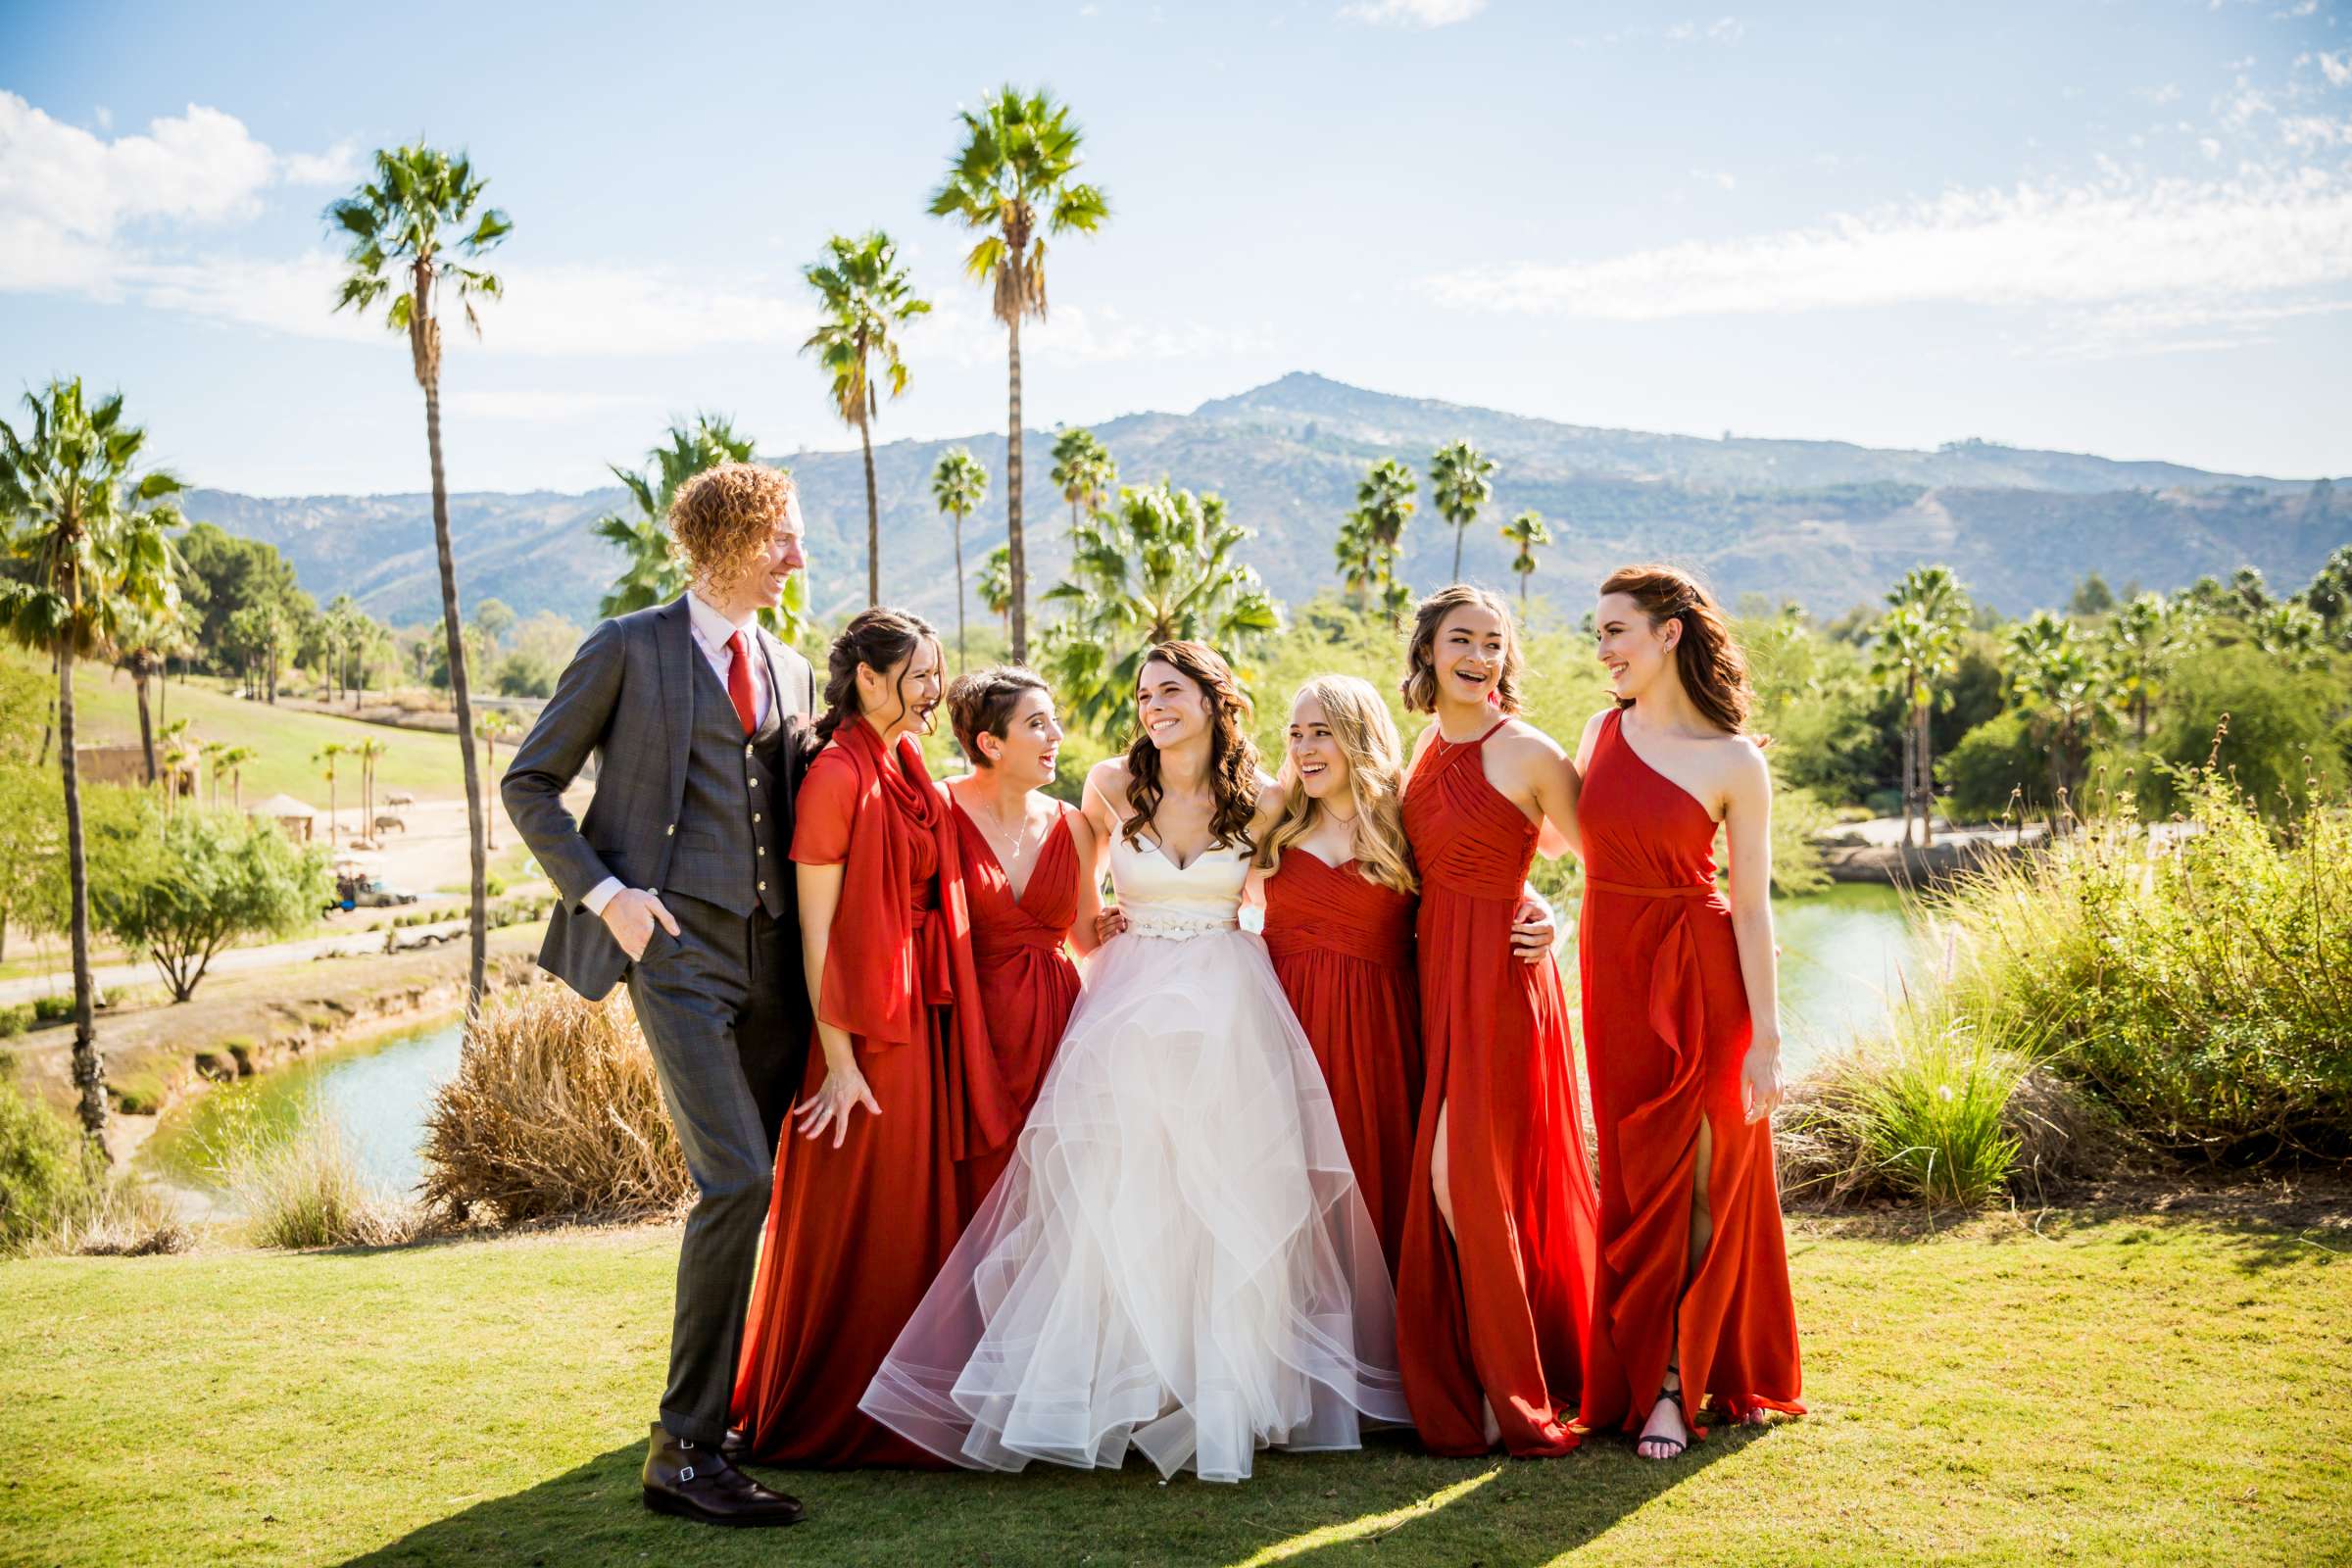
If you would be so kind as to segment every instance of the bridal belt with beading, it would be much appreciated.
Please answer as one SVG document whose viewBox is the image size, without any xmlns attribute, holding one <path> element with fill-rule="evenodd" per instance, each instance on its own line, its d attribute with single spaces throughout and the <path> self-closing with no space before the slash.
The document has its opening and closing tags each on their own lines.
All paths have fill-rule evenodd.
<svg viewBox="0 0 2352 1568">
<path fill-rule="evenodd" d="M 1129 910 L 1126 930 L 1134 934 L 1171 940 L 1189 940 L 1214 932 L 1239 930 L 1239 924 L 1236 918 L 1211 915 L 1141 910 Z"/>
</svg>

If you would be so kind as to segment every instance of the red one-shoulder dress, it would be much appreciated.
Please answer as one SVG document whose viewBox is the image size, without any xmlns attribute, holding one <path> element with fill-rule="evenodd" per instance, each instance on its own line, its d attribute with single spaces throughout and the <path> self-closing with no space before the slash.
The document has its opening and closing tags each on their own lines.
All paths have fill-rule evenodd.
<svg viewBox="0 0 2352 1568">
<path fill-rule="evenodd" d="M 1378 1231 L 1392 1278 L 1400 1259 L 1423 1066 L 1413 930 L 1416 898 L 1366 878 L 1352 859 L 1337 868 L 1302 849 L 1291 848 L 1264 885 L 1266 907 L 1263 935 L 1277 975 L 1323 1071 L 1356 1183 Z"/>
<path fill-rule="evenodd" d="M 1071 829 L 1072 810 L 1064 807 L 1032 864 L 1029 879 L 1016 897 L 1007 874 L 979 827 L 958 804 L 953 805 L 969 906 L 980 999 L 1003 1085 L 1022 1120 L 1032 1105 L 1080 993 L 1080 975 L 1064 944 L 1078 910 L 1081 868 Z M 967 1223 L 1008 1163 L 1018 1134 L 1015 1138 L 957 1162 L 960 1220 Z"/>
<path fill-rule="evenodd" d="M 1564 1453 L 1578 1443 L 1571 1426 L 1582 1383 L 1582 1347 L 1591 1312 L 1596 1201 L 1584 1145 L 1567 1006 L 1554 962 L 1524 963 L 1511 950 L 1510 929 L 1539 834 L 1537 826 L 1484 776 L 1483 748 L 1499 724 L 1472 742 L 1432 741 L 1407 780 L 1402 812 L 1422 880 L 1417 938 L 1426 1072 L 1409 1187 L 1398 1293 L 1399 1356 L 1414 1422 L 1426 1447 L 1446 1455 L 1487 1452 L 1481 1399 L 1491 1406 L 1506 1449 L 1519 1456 Z M 1453 1225 L 1450 1233 L 1436 1203 L 1431 1179 L 1441 1113 L 1445 1117 Z"/>
<path fill-rule="evenodd" d="M 1691 795 L 1645 763 L 1620 733 L 1620 714 L 1605 717 L 1583 781 L 1578 812 L 1588 873 L 1580 925 L 1585 1039 L 1598 1138 L 1600 1253 L 1582 1411 L 1588 1429 L 1641 1430 L 1674 1362 L 1696 1437 L 1709 1408 L 1735 1420 L 1762 1408 L 1802 1413 L 1800 1367 L 1769 1121 L 1745 1122 L 1740 1076 L 1751 1025 L 1731 913 L 1715 880 L 1713 817 Z M 1690 1230 L 1701 1125 L 1709 1131 L 1711 1238 L 1694 1271 L 1689 1268 Z"/>
</svg>

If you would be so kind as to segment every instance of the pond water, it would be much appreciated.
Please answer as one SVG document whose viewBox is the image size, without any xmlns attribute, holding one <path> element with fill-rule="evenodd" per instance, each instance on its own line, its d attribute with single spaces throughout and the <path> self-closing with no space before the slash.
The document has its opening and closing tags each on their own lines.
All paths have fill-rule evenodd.
<svg viewBox="0 0 2352 1568">
<path fill-rule="evenodd" d="M 210 1189 L 208 1150 L 219 1146 L 228 1128 L 247 1118 L 262 1128 L 291 1127 L 315 1104 L 340 1122 L 356 1161 L 368 1179 L 389 1193 L 408 1192 L 421 1177 L 419 1150 L 423 1121 L 436 1088 L 456 1075 L 460 1029 L 451 1021 L 321 1054 L 252 1080 L 220 1088 L 172 1113 L 150 1139 L 141 1156 L 150 1169 L 178 1186 Z M 1790 1077 L 1878 1024 L 1911 961 L 1913 925 L 1904 897 L 1889 887 L 1840 885 L 1819 895 L 1777 902 L 1786 1066 Z"/>
</svg>

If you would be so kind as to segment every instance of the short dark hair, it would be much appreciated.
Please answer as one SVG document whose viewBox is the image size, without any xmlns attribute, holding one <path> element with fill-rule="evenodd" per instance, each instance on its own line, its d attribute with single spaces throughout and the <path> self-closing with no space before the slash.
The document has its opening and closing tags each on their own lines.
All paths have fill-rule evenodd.
<svg viewBox="0 0 2352 1568">
<path fill-rule="evenodd" d="M 1022 695 L 1029 691 L 1051 692 L 1048 683 L 1033 671 L 1021 666 L 1004 665 L 960 675 L 950 686 L 946 696 L 955 734 L 960 749 L 975 767 L 992 765 L 976 743 L 983 733 L 1004 740 Z"/>
</svg>

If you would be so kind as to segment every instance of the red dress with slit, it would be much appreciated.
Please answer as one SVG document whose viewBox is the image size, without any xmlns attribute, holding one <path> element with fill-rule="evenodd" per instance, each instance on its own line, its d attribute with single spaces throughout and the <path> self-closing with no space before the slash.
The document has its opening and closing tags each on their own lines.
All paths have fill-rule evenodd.
<svg viewBox="0 0 2352 1568">
<path fill-rule="evenodd" d="M 1266 880 L 1264 937 L 1277 975 L 1323 1071 L 1355 1180 L 1378 1232 L 1392 1279 L 1400 1257 L 1423 1067 L 1413 932 L 1416 898 L 1365 878 L 1352 859 L 1335 868 L 1311 853 L 1295 847 L 1283 853 L 1277 870 Z"/>
<path fill-rule="evenodd" d="M 1694 797 L 1644 762 L 1620 733 L 1620 712 L 1605 716 L 1582 784 L 1578 813 L 1587 873 L 1580 928 L 1584 1026 L 1599 1151 L 1600 1255 L 1582 1409 L 1584 1427 L 1638 1432 L 1645 1423 L 1673 1359 L 1697 1437 L 1708 1408 L 1732 1420 L 1763 1408 L 1801 1413 L 1799 1360 L 1769 1121 L 1745 1122 L 1740 1072 L 1752 1029 L 1729 905 L 1715 883 L 1716 822 Z M 1701 1122 L 1710 1130 L 1710 1241 L 1694 1272 L 1688 1272 L 1689 1240 Z"/>
<path fill-rule="evenodd" d="M 797 798 L 793 860 L 845 866 L 816 1015 L 850 1033 L 858 1063 L 883 1114 L 854 1110 L 845 1144 L 835 1149 L 831 1129 L 812 1142 L 788 1126 L 779 1148 L 761 1255 L 750 1303 L 732 1410 L 754 1460 L 784 1465 L 942 1467 L 943 1462 L 863 1415 L 857 1402 L 958 1235 L 954 1156 L 977 1120 L 969 1106 L 1002 1109 L 987 1074 L 986 1040 L 953 1004 L 976 992 L 950 809 L 910 738 L 888 757 L 869 725 L 853 718 L 811 763 Z M 826 1080 L 822 1047 L 811 1049 L 799 1099 L 810 1098 Z"/>
<path fill-rule="evenodd" d="M 1078 910 L 1081 868 L 1070 827 L 1071 810 L 1064 807 L 1033 862 L 1028 880 L 1016 898 L 1007 874 L 982 830 L 957 803 L 952 805 L 969 906 L 980 998 L 1002 1084 L 1015 1111 L 1014 1136 L 958 1161 L 959 1223 L 967 1223 L 1004 1169 L 1080 993 L 1080 975 L 1064 944 Z"/>
<path fill-rule="evenodd" d="M 1398 1288 L 1398 1349 L 1414 1423 L 1426 1447 L 1446 1455 L 1486 1452 L 1481 1401 L 1490 1403 L 1508 1451 L 1521 1455 L 1557 1454 L 1577 1446 L 1572 1420 L 1582 1381 L 1582 1348 L 1591 1309 L 1596 1201 L 1585 1152 L 1566 1000 L 1552 959 L 1527 965 L 1510 949 L 1510 928 L 1539 834 L 1537 826 L 1484 776 L 1483 748 L 1492 731 L 1469 743 L 1434 739 L 1407 780 L 1402 814 L 1422 879 L 1417 937 L 1426 1071 L 1411 1171 Z M 1449 1234 L 1430 1185 L 1440 1112 L 1446 1113 L 1453 1231 Z"/>
</svg>

